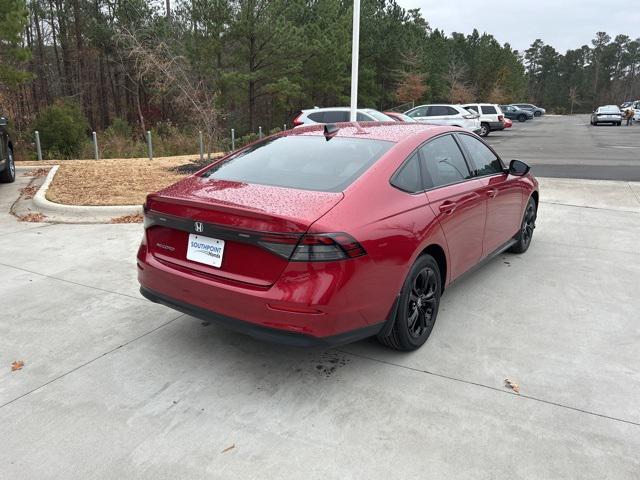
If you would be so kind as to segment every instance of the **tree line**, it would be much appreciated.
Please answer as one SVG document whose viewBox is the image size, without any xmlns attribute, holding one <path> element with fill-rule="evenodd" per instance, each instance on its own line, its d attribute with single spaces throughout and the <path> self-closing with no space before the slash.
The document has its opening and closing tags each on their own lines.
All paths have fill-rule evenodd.
<svg viewBox="0 0 640 480">
<path fill-rule="evenodd" d="M 59 112 L 80 112 L 88 130 L 103 131 L 116 124 L 118 131 L 140 136 L 148 129 L 174 127 L 204 131 L 210 144 L 220 143 L 232 126 L 239 135 L 288 124 L 299 109 L 317 106 L 349 105 L 352 1 L 339 0 L 164 0 L 152 3 L 145 0 L 1 0 L 0 5 L 0 107 L 11 116 L 17 130 L 29 135 L 37 118 L 53 106 L 72 103 L 73 107 Z M 523 53 L 485 33 L 450 34 L 432 27 L 419 11 L 402 9 L 394 0 L 363 0 L 361 14 L 359 105 L 383 110 L 417 102 L 465 102 L 477 100 L 497 103 L 530 101 L 559 112 L 588 111 L 597 103 L 618 103 L 627 98 L 640 97 L 640 42 L 621 35 L 613 39 L 600 32 L 590 45 L 561 54 L 538 39 Z"/>
</svg>

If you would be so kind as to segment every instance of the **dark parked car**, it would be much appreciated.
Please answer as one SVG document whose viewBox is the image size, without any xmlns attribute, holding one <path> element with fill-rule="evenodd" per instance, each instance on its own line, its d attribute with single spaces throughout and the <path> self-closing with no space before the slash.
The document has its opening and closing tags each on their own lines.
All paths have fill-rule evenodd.
<svg viewBox="0 0 640 480">
<path fill-rule="evenodd" d="M 521 103 L 523 104 L 511 104 L 511 105 L 521 109 L 524 110 L 531 111 L 535 117 L 540 117 L 546 113 L 546 111 L 544 108 L 538 107 L 532 104 L 527 104 Z"/>
<path fill-rule="evenodd" d="M 15 179 L 15 165 L 13 153 L 13 145 L 9 137 L 7 129 L 8 122 L 5 117 L 0 117 L 0 183 L 12 183 Z"/>
<path fill-rule="evenodd" d="M 620 126 L 622 122 L 623 114 L 620 109 L 617 105 L 607 105 L 598 107 L 591 115 L 590 124 L 596 126 L 602 123 L 607 123 L 615 125 Z"/>
<path fill-rule="evenodd" d="M 260 338 L 298 346 L 335 345 L 375 335 L 386 345 L 399 350 L 416 350 L 428 339 L 436 320 L 441 295 L 447 286 L 473 267 L 505 250 L 521 254 L 528 249 L 534 231 L 538 201 L 538 184 L 525 163 L 513 160 L 506 166 L 495 151 L 475 135 L 460 128 L 416 123 L 370 123 L 364 124 L 312 125 L 279 133 L 230 154 L 186 179 L 148 196 L 144 208 L 145 231 L 136 259 L 142 294 L 150 300 Z"/>
<path fill-rule="evenodd" d="M 524 110 L 512 105 L 500 105 L 500 107 L 506 117 L 512 120 L 516 120 L 520 122 L 524 122 L 527 120 L 534 118 L 534 113 L 529 110 Z"/>
</svg>

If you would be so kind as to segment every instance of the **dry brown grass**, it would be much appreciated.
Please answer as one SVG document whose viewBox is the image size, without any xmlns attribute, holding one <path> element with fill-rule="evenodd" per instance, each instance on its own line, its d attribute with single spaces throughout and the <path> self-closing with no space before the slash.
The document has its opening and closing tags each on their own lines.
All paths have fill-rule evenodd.
<svg viewBox="0 0 640 480">
<path fill-rule="evenodd" d="M 186 175 L 172 170 L 176 167 L 198 160 L 197 154 L 171 157 L 155 158 L 151 162 L 146 158 L 91 160 L 74 160 L 47 162 L 60 165 L 46 196 L 50 201 L 71 205 L 138 205 L 144 203 L 147 194 L 163 188 L 179 180 Z M 40 167 L 44 162 L 21 162 L 22 165 L 34 163 Z"/>
<path fill-rule="evenodd" d="M 134 214 L 130 215 L 126 215 L 118 217 L 112 218 L 110 222 L 110 223 L 114 224 L 135 223 L 142 223 L 143 219 L 143 215 L 141 214 Z"/>
</svg>

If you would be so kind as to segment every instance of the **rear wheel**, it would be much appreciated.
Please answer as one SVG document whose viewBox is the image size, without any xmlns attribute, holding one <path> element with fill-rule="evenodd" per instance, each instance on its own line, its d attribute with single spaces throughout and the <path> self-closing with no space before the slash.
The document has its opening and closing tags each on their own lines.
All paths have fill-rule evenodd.
<svg viewBox="0 0 640 480">
<path fill-rule="evenodd" d="M 517 119 L 518 119 L 519 122 L 525 122 L 527 118 L 526 115 L 522 114 L 520 114 Z"/>
<path fill-rule="evenodd" d="M 0 182 L 5 183 L 11 183 L 15 181 L 15 163 L 12 148 L 9 148 L 7 152 L 7 158 L 4 170 L 0 174 Z"/>
<path fill-rule="evenodd" d="M 520 230 L 516 238 L 517 242 L 508 250 L 513 253 L 523 253 L 527 251 L 531 242 L 537 215 L 537 206 L 536 201 L 532 198 L 530 198 L 525 209 L 525 210 Z"/>
<path fill-rule="evenodd" d="M 488 136 L 490 132 L 490 128 L 488 124 L 486 123 L 482 123 L 480 129 L 479 135 L 482 137 L 484 137 Z"/>
<path fill-rule="evenodd" d="M 415 350 L 422 346 L 430 335 L 436 320 L 442 288 L 442 282 L 438 265 L 432 256 L 425 254 L 418 258 L 411 269 L 402 288 L 393 328 L 387 337 L 378 337 L 379 341 L 385 345 L 398 350 L 407 351 Z"/>
</svg>

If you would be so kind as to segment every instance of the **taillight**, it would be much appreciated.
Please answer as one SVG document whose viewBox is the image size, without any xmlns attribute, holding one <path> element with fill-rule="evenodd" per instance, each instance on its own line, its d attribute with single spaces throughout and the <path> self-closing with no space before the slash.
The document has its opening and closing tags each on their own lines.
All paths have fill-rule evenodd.
<svg viewBox="0 0 640 480">
<path fill-rule="evenodd" d="M 498 115 L 498 121 L 500 122 L 504 121 L 504 116 L 502 115 Z"/>
<path fill-rule="evenodd" d="M 345 233 L 332 233 L 328 234 L 308 234 L 301 237 L 294 235 L 264 235 L 257 241 L 262 247 L 291 261 L 305 262 L 318 261 L 332 261 L 353 258 L 366 255 L 364 248 L 352 237 Z"/>
<path fill-rule="evenodd" d="M 478 118 L 478 115 L 474 114 L 466 114 L 468 115 L 463 115 L 463 118 L 468 119 L 473 119 Z"/>
<path fill-rule="evenodd" d="M 304 124 L 304 122 L 300 120 L 303 115 L 301 112 L 301 114 L 294 118 L 293 122 L 292 122 L 294 127 L 299 126 Z"/>
</svg>

